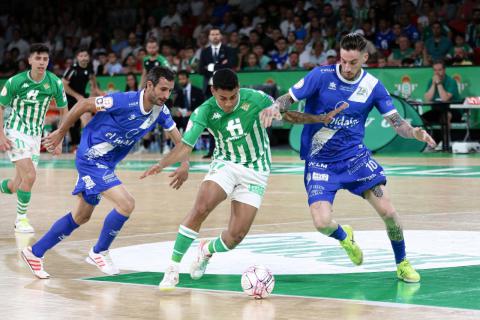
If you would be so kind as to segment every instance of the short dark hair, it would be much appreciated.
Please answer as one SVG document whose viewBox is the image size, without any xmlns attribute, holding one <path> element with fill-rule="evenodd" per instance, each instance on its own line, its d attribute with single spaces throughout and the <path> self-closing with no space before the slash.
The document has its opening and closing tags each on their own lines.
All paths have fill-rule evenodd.
<svg viewBox="0 0 480 320">
<path fill-rule="evenodd" d="M 445 69 L 446 65 L 444 60 L 442 59 L 434 59 L 436 60 L 432 61 L 432 64 L 431 64 L 433 68 L 434 65 L 441 64 L 444 69 Z"/>
<path fill-rule="evenodd" d="M 158 83 L 160 78 L 164 78 L 168 81 L 173 81 L 175 76 L 174 72 L 168 68 L 158 66 L 153 68 L 148 72 L 147 76 L 146 81 L 151 81 L 155 87 Z"/>
<path fill-rule="evenodd" d="M 213 75 L 213 87 L 216 89 L 229 90 L 229 91 L 233 90 L 238 87 L 239 87 L 239 84 L 238 77 L 234 71 L 230 69 L 221 69 L 216 71 Z"/>
<path fill-rule="evenodd" d="M 356 50 L 362 52 L 366 50 L 367 42 L 366 40 L 361 34 L 357 33 L 349 33 L 344 36 L 341 40 L 340 45 L 341 49 L 348 51 L 352 50 Z"/>
<path fill-rule="evenodd" d="M 178 70 L 177 76 L 183 75 L 184 76 L 188 78 L 189 78 L 189 73 L 185 70 L 180 70 L 179 72 Z"/>
<path fill-rule="evenodd" d="M 150 37 L 148 38 L 146 43 L 153 43 L 153 42 L 158 44 L 158 42 L 157 38 L 153 37 Z"/>
<path fill-rule="evenodd" d="M 84 46 L 79 48 L 76 50 L 75 56 L 76 56 L 80 53 L 83 52 L 87 52 L 89 55 L 89 51 L 88 47 Z"/>
<path fill-rule="evenodd" d="M 47 46 L 43 43 L 33 43 L 30 47 L 30 55 L 34 53 L 45 53 L 49 54 L 50 51 L 48 46 Z"/>
<path fill-rule="evenodd" d="M 212 30 L 216 30 L 220 32 L 220 34 L 223 34 L 221 29 L 219 27 L 215 27 L 215 26 L 211 28 L 210 28 L 208 32 L 208 35 L 210 35 L 210 33 Z"/>
</svg>

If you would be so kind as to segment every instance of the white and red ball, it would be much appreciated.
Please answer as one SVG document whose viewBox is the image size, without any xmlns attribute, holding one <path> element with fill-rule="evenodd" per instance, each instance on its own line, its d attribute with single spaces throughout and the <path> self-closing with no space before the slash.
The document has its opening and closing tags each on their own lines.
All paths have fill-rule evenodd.
<svg viewBox="0 0 480 320">
<path fill-rule="evenodd" d="M 248 295 L 258 299 L 266 298 L 273 290 L 275 284 L 275 280 L 273 275 L 269 269 L 263 266 L 256 265 L 250 267 L 242 274 L 241 283 L 244 292 Z"/>
</svg>

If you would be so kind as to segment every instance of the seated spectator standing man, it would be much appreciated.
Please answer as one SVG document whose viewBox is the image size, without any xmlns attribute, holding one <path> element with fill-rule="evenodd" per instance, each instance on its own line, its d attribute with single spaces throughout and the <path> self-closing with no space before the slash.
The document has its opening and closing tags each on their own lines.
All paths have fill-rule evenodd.
<svg viewBox="0 0 480 320">
<path fill-rule="evenodd" d="M 442 26 L 440 22 L 437 21 L 432 24 L 432 36 L 425 40 L 425 46 L 427 50 L 427 53 L 431 56 L 432 60 L 436 60 L 443 59 L 449 52 L 452 46 L 452 43 L 450 39 L 442 34 Z"/>
<path fill-rule="evenodd" d="M 89 81 L 90 83 L 90 96 L 97 96 L 102 94 L 98 87 L 92 64 L 90 62 L 90 56 L 87 48 L 80 48 L 76 54 L 76 61 L 71 67 L 67 69 L 62 79 L 63 84 L 67 97 L 69 110 L 80 100 L 87 97 L 86 94 L 86 87 Z M 70 129 L 70 151 L 74 151 L 80 142 L 80 135 L 81 127 L 85 127 L 93 115 L 89 112 L 82 114 L 81 119 L 76 121 L 76 122 Z"/>
<path fill-rule="evenodd" d="M 456 122 L 461 121 L 461 111 L 454 109 L 449 109 L 449 103 L 460 99 L 457 84 L 455 80 L 446 74 L 445 69 L 445 63 L 441 60 L 435 60 L 432 65 L 434 73 L 432 78 L 428 84 L 426 93 L 424 95 L 424 101 L 430 103 L 435 102 L 431 110 L 422 115 L 423 119 L 429 124 L 434 123 L 439 123 L 448 127 L 446 132 L 450 133 L 450 126 L 452 121 Z M 445 147 L 446 141 L 442 141 Z M 447 136 L 442 139 L 450 138 Z"/>
</svg>

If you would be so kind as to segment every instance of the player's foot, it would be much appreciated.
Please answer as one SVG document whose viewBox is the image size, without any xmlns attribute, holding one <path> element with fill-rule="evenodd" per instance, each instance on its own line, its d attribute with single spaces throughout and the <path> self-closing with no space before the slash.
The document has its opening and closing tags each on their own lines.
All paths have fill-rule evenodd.
<svg viewBox="0 0 480 320">
<path fill-rule="evenodd" d="M 170 265 L 166 270 L 163 278 L 159 285 L 159 289 L 162 291 L 166 291 L 175 289 L 176 286 L 179 282 L 179 269 L 178 265 Z"/>
<path fill-rule="evenodd" d="M 18 218 L 15 223 L 14 228 L 15 232 L 24 233 L 34 233 L 34 229 L 29 222 L 28 218 L 24 217 L 22 218 Z"/>
<path fill-rule="evenodd" d="M 51 276 L 44 270 L 43 265 L 43 258 L 39 258 L 35 256 L 32 252 L 32 251 L 31 247 L 27 247 L 22 250 L 21 254 L 22 260 L 26 263 L 30 270 L 34 275 L 40 279 L 47 279 Z"/>
<path fill-rule="evenodd" d="M 204 274 L 209 261 L 212 256 L 212 254 L 206 254 L 204 248 L 208 243 L 208 241 L 206 240 L 201 240 L 198 248 L 198 252 L 196 260 L 193 262 L 191 267 L 190 274 L 192 279 L 197 280 L 201 278 Z"/>
<path fill-rule="evenodd" d="M 351 261 L 356 265 L 361 265 L 363 262 L 363 255 L 362 251 L 355 241 L 354 240 L 353 230 L 352 226 L 347 225 L 342 226 L 347 235 L 347 237 L 342 241 L 340 241 L 341 246 L 343 247 Z"/>
<path fill-rule="evenodd" d="M 397 265 L 397 278 L 404 281 L 408 283 L 415 283 L 419 282 L 421 278 L 418 272 L 415 270 L 407 259 L 404 259 L 401 263 Z"/>
<path fill-rule="evenodd" d="M 88 263 L 97 266 L 102 272 L 107 274 L 110 275 L 116 275 L 120 273 L 120 271 L 114 264 L 109 254 L 109 251 L 107 250 L 104 251 L 99 253 L 95 253 L 92 248 L 89 253 L 85 260 Z"/>
</svg>

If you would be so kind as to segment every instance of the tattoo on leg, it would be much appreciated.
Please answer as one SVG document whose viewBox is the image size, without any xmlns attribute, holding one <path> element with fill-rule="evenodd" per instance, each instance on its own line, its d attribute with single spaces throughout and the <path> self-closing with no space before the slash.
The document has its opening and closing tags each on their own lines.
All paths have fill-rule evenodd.
<svg viewBox="0 0 480 320">
<path fill-rule="evenodd" d="M 391 224 L 390 225 L 387 221 L 387 232 L 390 240 L 396 241 L 400 241 L 404 240 L 403 233 L 403 231 L 400 225 L 399 225 L 394 221 L 393 220 Z"/>
<path fill-rule="evenodd" d="M 380 185 L 376 185 L 376 186 L 371 189 L 370 189 L 377 198 L 381 198 L 383 195 L 383 191 Z"/>
</svg>

